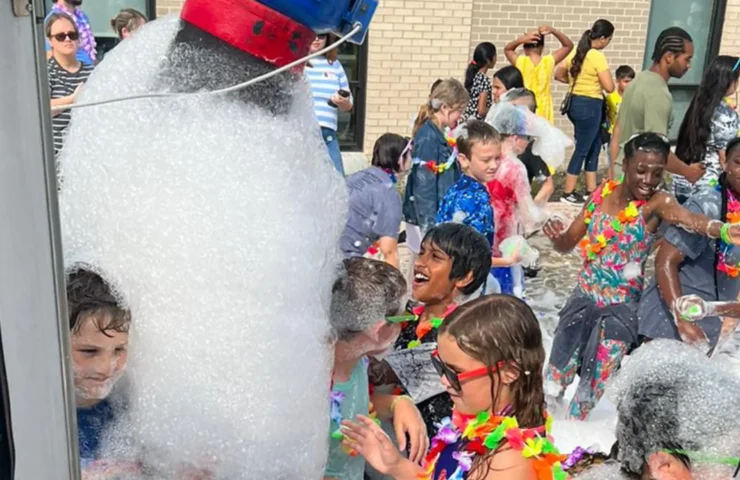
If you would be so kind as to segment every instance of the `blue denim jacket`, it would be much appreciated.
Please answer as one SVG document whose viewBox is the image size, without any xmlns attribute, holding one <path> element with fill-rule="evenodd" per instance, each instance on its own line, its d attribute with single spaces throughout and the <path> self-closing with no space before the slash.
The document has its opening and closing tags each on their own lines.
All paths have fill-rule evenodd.
<svg viewBox="0 0 740 480">
<path fill-rule="evenodd" d="M 407 180 L 403 209 L 405 221 L 410 224 L 419 226 L 423 233 L 434 226 L 437 213 L 447 191 L 456 183 L 460 176 L 460 168 L 457 160 L 447 171 L 437 174 L 426 167 L 426 162 L 432 161 L 439 165 L 446 163 L 453 153 L 453 149 L 448 143 L 444 134 L 430 119 L 420 127 L 414 138 L 414 147 L 412 155 L 414 159 L 414 164 Z"/>
</svg>

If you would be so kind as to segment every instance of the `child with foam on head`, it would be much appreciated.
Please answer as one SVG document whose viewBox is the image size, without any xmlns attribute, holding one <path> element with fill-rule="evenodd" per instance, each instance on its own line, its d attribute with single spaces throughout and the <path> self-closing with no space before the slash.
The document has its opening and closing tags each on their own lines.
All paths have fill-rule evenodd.
<svg viewBox="0 0 740 480">
<path fill-rule="evenodd" d="M 559 399 L 580 371 L 580 383 L 569 407 L 569 417 L 585 420 L 602 396 L 607 381 L 620 366 L 622 359 L 638 344 L 638 324 L 636 312 L 643 288 L 644 269 L 659 222 L 664 221 L 705 236 L 726 239 L 728 244 L 740 243 L 740 226 L 720 222 L 681 207 L 672 196 L 659 191 L 671 145 L 666 137 L 651 132 L 636 136 L 626 144 L 625 176 L 623 182 L 607 181 L 596 191 L 568 229 L 560 219 L 550 219 L 543 229 L 558 252 L 568 252 L 579 244 L 584 263 L 574 291 L 561 312 L 546 373 L 548 394 Z"/>
<path fill-rule="evenodd" d="M 469 226 L 457 223 L 443 223 L 431 229 L 423 240 L 420 254 L 414 262 L 414 280 L 412 286 L 412 298 L 421 305 L 412 309 L 414 321 L 405 325 L 392 353 L 381 364 L 372 366 L 373 384 L 399 386 L 413 398 L 419 409 L 430 433 L 440 420 L 451 415 L 452 403 L 440 385 L 431 362 L 431 355 L 436 346 L 437 332 L 447 316 L 460 304 L 480 291 L 487 278 L 491 263 L 490 245 L 482 235 Z"/>
<path fill-rule="evenodd" d="M 440 326 L 437 350 L 433 352 L 432 361 L 443 386 L 454 404 L 455 416 L 438 422 L 439 429 L 423 467 L 406 460 L 377 426 L 365 416 L 343 423 L 347 443 L 365 457 L 377 470 L 398 480 L 432 479 L 529 480 L 567 479 L 560 462 L 565 459 L 554 446 L 549 432 L 551 421 L 546 409 L 542 378 L 542 370 L 545 357 L 540 326 L 532 310 L 522 301 L 511 296 L 492 295 L 482 297 L 456 309 Z"/>
<path fill-rule="evenodd" d="M 111 395 L 112 390 L 125 371 L 127 365 L 129 332 L 131 313 L 116 297 L 110 287 L 101 276 L 89 269 L 78 266 L 68 274 L 66 287 L 69 316 L 74 383 L 76 396 L 79 451 L 83 469 L 89 474 L 102 468 L 103 462 L 99 462 L 101 446 L 104 436 L 122 410 L 123 404 L 119 395 Z"/>
<path fill-rule="evenodd" d="M 560 131 L 549 125 L 547 121 L 533 114 L 525 107 L 504 102 L 498 103 L 487 120 L 504 138 L 502 145 L 504 157 L 492 181 L 487 184 L 495 216 L 496 233 L 494 237 L 493 252 L 495 258 L 500 259 L 504 255 L 500 247 L 506 238 L 524 234 L 527 227 L 533 229 L 544 223 L 545 214 L 535 203 L 532 197 L 526 168 L 519 158 L 534 137 L 533 152 L 538 153 L 541 148 L 538 142 L 543 142 L 552 147 L 552 154 L 559 148 L 563 156 L 568 140 Z M 507 266 L 504 261 L 494 265 L 493 273 L 500 285 L 502 293 L 516 295 L 520 298 L 524 296 L 524 285 L 521 265 Z"/>
<path fill-rule="evenodd" d="M 342 420 L 370 413 L 371 401 L 379 418 L 392 418 L 402 448 L 406 448 L 406 435 L 409 435 L 410 458 L 420 461 L 428 445 L 426 429 L 420 415 L 413 402 L 408 397 L 389 395 L 371 395 L 368 380 L 368 357 L 383 355 L 395 342 L 401 329 L 398 315 L 403 312 L 406 298 L 406 282 L 399 271 L 387 263 L 365 258 L 352 258 L 344 261 L 343 270 L 333 286 L 330 317 L 332 326 L 337 336 L 335 347 L 331 400 L 330 447 L 328 461 L 324 475 L 325 479 L 362 480 L 365 468 L 365 461 L 350 450 L 341 447 L 342 434 L 339 430 Z"/>
</svg>

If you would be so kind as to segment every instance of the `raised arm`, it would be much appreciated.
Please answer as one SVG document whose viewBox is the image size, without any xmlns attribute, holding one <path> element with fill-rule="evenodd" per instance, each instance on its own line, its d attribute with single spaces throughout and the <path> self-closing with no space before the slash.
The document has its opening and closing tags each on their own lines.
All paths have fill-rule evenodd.
<svg viewBox="0 0 740 480">
<path fill-rule="evenodd" d="M 723 222 L 708 217 L 702 214 L 695 213 L 681 206 L 673 196 L 660 192 L 654 195 L 650 202 L 654 207 L 652 212 L 664 221 L 682 228 L 688 231 L 697 233 L 703 236 L 716 239 L 720 238 Z M 730 230 L 733 236 L 737 235 L 739 226 L 730 226 Z"/>
<path fill-rule="evenodd" d="M 554 73 L 554 79 L 560 83 L 569 84 L 569 77 L 567 61 L 563 61 L 556 65 Z"/>
<path fill-rule="evenodd" d="M 507 59 L 512 66 L 516 66 L 518 56 L 515 50 L 521 45 L 529 43 L 534 43 L 538 41 L 540 37 L 539 31 L 532 31 L 534 32 L 527 33 L 509 43 L 505 47 L 504 52 Z"/>
<path fill-rule="evenodd" d="M 553 52 L 552 55 L 555 61 L 555 64 L 558 64 L 566 58 L 574 48 L 574 44 L 567 35 L 552 27 L 544 25 L 539 28 L 540 35 L 544 35 L 551 34 L 559 40 L 561 47 Z"/>
</svg>

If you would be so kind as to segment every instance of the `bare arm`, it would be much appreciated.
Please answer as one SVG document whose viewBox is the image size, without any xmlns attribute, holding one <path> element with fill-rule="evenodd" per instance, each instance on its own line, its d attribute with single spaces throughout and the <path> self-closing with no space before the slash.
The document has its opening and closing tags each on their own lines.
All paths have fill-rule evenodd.
<svg viewBox="0 0 740 480">
<path fill-rule="evenodd" d="M 556 66 L 554 73 L 554 79 L 560 83 L 569 84 L 569 78 L 567 62 L 563 61 Z"/>
<path fill-rule="evenodd" d="M 399 267 L 398 246 L 398 242 L 396 238 L 390 237 L 381 237 L 378 243 L 380 250 L 384 257 L 385 262 L 393 266 L 398 269 Z"/>
<path fill-rule="evenodd" d="M 588 207 L 588 203 L 586 203 L 577 217 L 566 230 L 562 220 L 553 217 L 543 228 L 543 233 L 548 236 L 552 242 L 555 250 L 561 253 L 566 253 L 571 251 L 587 233 L 587 226 L 585 223 L 585 212 Z"/>
<path fill-rule="evenodd" d="M 568 36 L 556 29 L 551 27 L 541 27 L 539 32 L 543 33 L 542 29 L 545 28 L 549 29 L 548 33 L 550 33 L 557 38 L 560 43 L 561 43 L 561 47 L 552 53 L 556 64 L 558 64 L 561 62 L 570 54 L 574 47 L 574 44 Z"/>
<path fill-rule="evenodd" d="M 719 238 L 721 228 L 723 224 L 704 215 L 692 212 L 681 206 L 673 196 L 658 192 L 652 198 L 649 204 L 654 205 L 653 212 L 663 220 L 671 224 L 679 226 L 689 231 L 698 233 L 711 238 Z"/>
<path fill-rule="evenodd" d="M 518 56 L 516 53 L 516 49 L 521 45 L 529 43 L 533 43 L 539 40 L 540 36 L 539 31 L 534 31 L 526 34 L 514 40 L 506 45 L 504 51 L 506 57 L 509 62 L 512 66 L 516 66 Z"/>
<path fill-rule="evenodd" d="M 682 297 L 682 290 L 679 278 L 679 268 L 685 257 L 685 255 L 677 248 L 668 242 L 663 242 L 656 255 L 655 264 L 656 275 L 658 290 L 665 303 L 671 308 L 677 298 Z"/>
<path fill-rule="evenodd" d="M 483 92 L 479 95 L 478 102 L 477 111 L 479 116 L 484 118 L 488 113 L 489 109 L 487 105 L 489 94 L 488 92 Z"/>
<path fill-rule="evenodd" d="M 549 200 L 555 189 L 554 184 L 552 177 L 548 177 L 542 185 L 536 196 L 534 200 L 538 206 L 543 207 Z"/>
<path fill-rule="evenodd" d="M 614 164 L 616 163 L 619 156 L 620 146 L 620 141 L 621 131 L 619 119 L 618 118 L 610 141 L 609 152 L 610 150 L 611 163 L 610 168 L 613 168 Z M 610 171 L 613 176 L 613 171 L 610 170 Z"/>
<path fill-rule="evenodd" d="M 597 74 L 600 82 L 602 89 L 608 93 L 612 93 L 616 89 L 612 74 L 610 70 L 606 70 Z"/>
</svg>

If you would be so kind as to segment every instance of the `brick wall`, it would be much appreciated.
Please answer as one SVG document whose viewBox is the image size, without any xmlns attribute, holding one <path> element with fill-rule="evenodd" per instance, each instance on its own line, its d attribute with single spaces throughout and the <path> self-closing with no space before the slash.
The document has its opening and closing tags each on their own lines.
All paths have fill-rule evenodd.
<svg viewBox="0 0 740 480">
<path fill-rule="evenodd" d="M 650 0 L 619 1 L 607 0 L 474 0 L 471 41 L 471 51 L 481 41 L 489 41 L 495 44 L 499 52 L 496 69 L 509 64 L 502 53 L 506 44 L 527 31 L 534 30 L 538 25 L 548 24 L 568 35 L 576 46 L 582 34 L 599 18 L 605 18 L 615 25 L 615 37 L 605 52 L 613 72 L 620 65 L 630 65 L 637 71 L 641 71 L 644 54 L 644 43 L 647 32 L 650 4 Z M 570 122 L 559 114 L 557 110 L 567 90 L 566 86 L 553 81 L 553 99 L 556 110 L 556 124 L 570 134 L 572 130 Z M 554 37 L 548 37 L 545 48 L 557 48 L 558 42 Z"/>
<path fill-rule="evenodd" d="M 727 0 L 727 5 L 720 50 L 720 54 L 740 56 L 740 0 Z"/>
<path fill-rule="evenodd" d="M 376 139 L 384 133 L 390 131 L 405 135 L 410 135 L 410 124 L 419 107 L 428 97 L 430 84 L 438 78 L 461 77 L 468 61 L 472 16 L 473 0 L 456 0 L 449 2 L 438 0 L 415 1 L 409 0 L 381 0 L 370 30 L 367 88 L 367 110 L 365 128 L 365 152 L 369 154 Z"/>
</svg>

